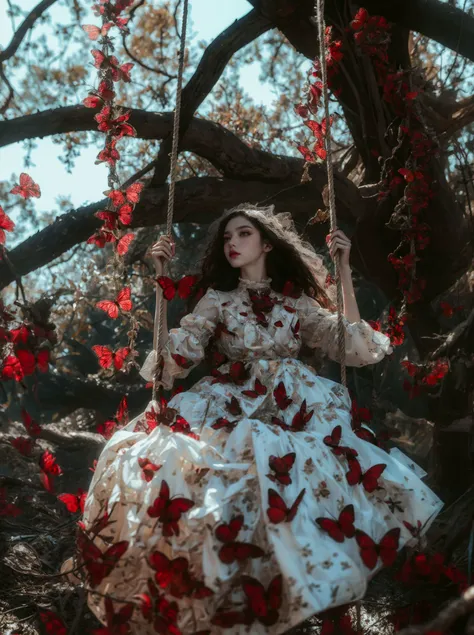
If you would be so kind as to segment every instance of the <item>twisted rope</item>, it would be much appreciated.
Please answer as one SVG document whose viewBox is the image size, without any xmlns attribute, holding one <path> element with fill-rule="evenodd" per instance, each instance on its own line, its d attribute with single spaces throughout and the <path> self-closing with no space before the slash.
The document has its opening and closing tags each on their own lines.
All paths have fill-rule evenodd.
<svg viewBox="0 0 474 635">
<path fill-rule="evenodd" d="M 174 209 L 176 176 L 178 156 L 179 134 L 183 81 L 185 48 L 186 44 L 187 28 L 189 4 L 189 0 L 184 0 L 182 22 L 181 42 L 180 45 L 176 99 L 173 124 L 171 157 L 170 164 L 170 182 L 168 198 L 166 229 L 166 233 L 171 239 L 172 235 L 172 230 Z M 158 385 L 161 378 L 161 371 L 159 362 L 161 355 L 161 342 L 163 331 L 165 304 L 162 291 L 158 298 L 158 320 L 155 320 L 154 331 L 154 339 L 157 343 L 157 363 L 155 367 L 153 384 L 152 399 L 156 400 L 158 392 Z M 163 272 L 166 276 L 168 269 L 168 264 L 166 261 Z"/>
<path fill-rule="evenodd" d="M 329 95 L 327 79 L 327 66 L 325 48 L 325 35 L 326 29 L 324 11 L 324 0 L 316 0 L 315 6 L 318 30 L 320 67 L 322 84 L 322 93 L 326 126 L 324 137 L 325 141 L 327 174 L 328 178 L 329 211 L 330 225 L 330 230 L 334 231 L 337 227 L 336 209 L 332 152 L 329 104 Z M 340 274 L 340 256 L 337 252 L 335 260 L 335 273 L 337 296 L 338 338 L 339 359 L 341 370 L 341 384 L 347 386 L 346 369 L 345 330 L 344 321 L 342 284 Z"/>
</svg>

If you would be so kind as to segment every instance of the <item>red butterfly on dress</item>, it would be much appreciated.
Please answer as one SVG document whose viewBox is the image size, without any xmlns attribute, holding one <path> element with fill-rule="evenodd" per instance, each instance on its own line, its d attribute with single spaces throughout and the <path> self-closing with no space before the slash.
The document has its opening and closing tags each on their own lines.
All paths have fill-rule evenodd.
<svg viewBox="0 0 474 635">
<path fill-rule="evenodd" d="M 344 456 L 348 459 L 357 457 L 358 455 L 357 451 L 351 448 L 344 446 L 340 446 L 340 444 L 342 433 L 342 427 L 339 425 L 332 430 L 331 434 L 324 437 L 323 441 L 331 450 L 336 456 Z"/>
<path fill-rule="evenodd" d="M 418 538 L 420 535 L 423 527 L 422 523 L 418 519 L 416 527 L 407 521 L 403 521 L 404 526 L 409 530 L 413 537 Z"/>
<path fill-rule="evenodd" d="M 124 287 L 118 293 L 115 301 L 103 300 L 96 303 L 96 306 L 100 309 L 106 312 L 109 317 L 113 319 L 117 318 L 120 310 L 125 312 L 129 312 L 132 310 L 131 291 L 130 287 Z"/>
<path fill-rule="evenodd" d="M 80 488 L 78 488 L 77 494 L 72 494 L 68 493 L 60 494 L 57 498 L 66 505 L 67 510 L 73 513 L 80 511 L 82 514 L 84 511 L 84 507 L 87 495 L 87 492 Z"/>
<path fill-rule="evenodd" d="M 358 460 L 354 458 L 348 458 L 349 468 L 350 468 L 346 475 L 347 482 L 351 485 L 362 484 L 365 490 L 370 493 L 378 489 L 382 489 L 378 482 L 378 480 L 387 466 L 384 464 L 377 464 L 371 467 L 364 473 Z"/>
<path fill-rule="evenodd" d="M 142 471 L 143 476 L 146 482 L 150 482 L 153 478 L 156 472 L 161 469 L 162 465 L 157 465 L 153 463 L 147 458 L 142 458 L 138 457 L 138 463 Z"/>
<path fill-rule="evenodd" d="M 187 299 L 190 295 L 195 285 L 199 278 L 197 275 L 187 275 L 176 282 L 166 276 L 158 276 L 156 280 L 163 290 L 163 294 L 166 300 L 170 301 L 173 300 L 177 292 L 180 298 Z"/>
<path fill-rule="evenodd" d="M 242 410 L 238 401 L 235 396 L 232 396 L 230 401 L 225 401 L 225 406 L 228 412 L 233 416 L 238 416 L 242 414 Z"/>
<path fill-rule="evenodd" d="M 230 422 L 227 418 L 221 417 L 217 419 L 215 423 L 211 425 L 211 428 L 215 430 L 219 430 L 224 429 L 228 432 L 230 433 L 236 426 L 238 422 L 239 421 L 234 421 Z"/>
<path fill-rule="evenodd" d="M 291 522 L 295 517 L 301 502 L 305 493 L 305 488 L 303 488 L 292 505 L 288 508 L 282 497 L 274 490 L 270 488 L 268 491 L 268 502 L 269 506 L 267 509 L 267 515 L 270 521 L 275 524 L 278 524 L 282 522 Z"/>
<path fill-rule="evenodd" d="M 156 570 L 155 579 L 157 585 L 175 597 L 180 598 L 191 593 L 193 585 L 190 577 L 189 566 L 189 561 L 183 557 L 179 557 L 171 560 L 166 555 L 159 551 L 155 551 L 148 557 L 148 562 L 152 569 Z"/>
<path fill-rule="evenodd" d="M 90 584 L 93 588 L 98 585 L 110 574 L 117 564 L 120 559 L 127 550 L 129 545 L 129 541 L 121 541 L 111 545 L 104 553 L 82 532 L 80 532 L 77 541 L 77 546 L 89 577 Z"/>
<path fill-rule="evenodd" d="M 222 384 L 229 383 L 233 383 L 237 385 L 243 385 L 249 378 L 249 372 L 245 365 L 242 361 L 237 361 L 232 363 L 227 373 L 223 373 L 216 369 L 212 369 L 211 373 L 214 378 L 211 384 L 222 383 Z"/>
<path fill-rule="evenodd" d="M 278 407 L 282 410 L 285 410 L 294 401 L 287 396 L 286 389 L 283 381 L 280 381 L 276 388 L 274 389 L 273 394 Z"/>
<path fill-rule="evenodd" d="M 95 352 L 99 359 L 98 360 L 101 367 L 107 369 L 113 365 L 116 370 L 121 370 L 125 360 L 129 354 L 131 349 L 128 347 L 121 348 L 114 351 L 107 346 L 95 345 L 91 348 Z"/>
<path fill-rule="evenodd" d="M 248 610 L 252 615 L 252 621 L 257 621 L 266 626 L 272 626 L 277 623 L 282 602 L 282 574 L 274 576 L 266 591 L 264 586 L 256 579 L 246 575 L 242 576 L 242 587 L 248 602 Z"/>
<path fill-rule="evenodd" d="M 261 396 L 266 395 L 268 391 L 266 386 L 256 377 L 253 390 L 246 390 L 242 391 L 242 394 L 248 397 L 256 399 Z"/>
<path fill-rule="evenodd" d="M 400 528 L 395 528 L 388 531 L 382 538 L 378 544 L 369 536 L 361 530 L 356 530 L 355 535 L 356 541 L 359 547 L 361 557 L 365 565 L 371 570 L 375 568 L 379 558 L 380 558 L 384 566 L 391 566 L 396 560 L 400 534 Z"/>
<path fill-rule="evenodd" d="M 258 558 L 264 556 L 264 551 L 259 547 L 250 543 L 235 541 L 243 525 L 244 519 L 243 514 L 232 518 L 229 523 L 223 523 L 216 528 L 215 533 L 218 540 L 225 543 L 220 549 L 218 553 L 219 559 L 226 564 L 231 564 L 234 562 L 242 562 L 250 558 Z"/>
<path fill-rule="evenodd" d="M 172 359 L 176 362 L 176 364 L 182 368 L 186 369 L 191 367 L 193 365 L 193 361 L 185 358 L 185 357 L 180 354 L 171 354 Z"/>
<path fill-rule="evenodd" d="M 0 244 L 4 244 L 6 239 L 5 231 L 13 231 L 15 227 L 14 223 L 4 211 L 0 205 Z"/>
<path fill-rule="evenodd" d="M 17 194 L 26 199 L 31 197 L 40 198 L 41 194 L 39 185 L 35 183 L 31 177 L 25 173 L 20 173 L 20 181 L 19 185 L 15 185 L 10 192 L 12 194 Z"/>
<path fill-rule="evenodd" d="M 355 521 L 354 509 L 354 505 L 346 505 L 340 513 L 338 520 L 335 520 L 330 518 L 320 517 L 315 519 L 316 523 L 320 526 L 323 531 L 327 532 L 332 539 L 340 543 L 344 542 L 345 538 L 352 538 L 355 534 L 354 519 Z"/>
<path fill-rule="evenodd" d="M 110 597 L 105 598 L 106 621 L 107 627 L 99 629 L 95 631 L 96 635 L 115 635 L 129 633 L 131 624 L 129 624 L 135 608 L 134 604 L 130 603 L 124 605 L 120 604 L 119 610 L 115 614 L 114 611 L 113 602 Z"/>
<path fill-rule="evenodd" d="M 286 486 L 292 483 L 292 480 L 289 473 L 295 461 L 296 453 L 292 452 L 280 457 L 272 455 L 269 458 L 269 468 L 275 472 L 275 474 L 267 474 L 266 476 L 271 480 Z"/>
<path fill-rule="evenodd" d="M 178 523 L 182 514 L 190 510 L 195 504 L 192 500 L 181 497 L 170 498 L 170 494 L 169 487 L 166 481 L 162 479 L 159 495 L 148 509 L 147 512 L 150 517 L 157 518 L 163 525 L 163 536 L 168 537 L 175 535 L 178 536 L 180 532 Z"/>
<path fill-rule="evenodd" d="M 310 420 L 313 416 L 314 410 L 307 412 L 307 408 L 306 399 L 304 399 L 300 407 L 300 409 L 293 417 L 291 426 L 291 430 L 296 431 L 301 431 L 305 429 L 306 425 Z"/>
</svg>

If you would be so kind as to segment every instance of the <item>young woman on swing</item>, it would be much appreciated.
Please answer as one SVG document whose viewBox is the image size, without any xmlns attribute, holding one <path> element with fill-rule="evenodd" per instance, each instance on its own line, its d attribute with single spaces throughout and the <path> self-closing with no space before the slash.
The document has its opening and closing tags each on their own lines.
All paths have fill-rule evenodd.
<svg viewBox="0 0 474 635">
<path fill-rule="evenodd" d="M 442 506 L 440 500 L 401 459 L 381 450 L 368 427 L 351 427 L 351 404 L 346 387 L 319 376 L 297 358 L 302 343 L 321 349 L 332 359 L 338 360 L 337 317 L 324 287 L 327 273 L 313 248 L 298 236 L 289 214 L 274 214 L 273 209 L 246 204 L 226 212 L 213 226 L 198 285 L 206 291 L 191 313 L 182 318 L 178 328 L 163 328 L 161 386 L 171 390 L 175 379 L 185 377 L 203 358 L 211 337 L 225 359 L 213 376 L 204 377 L 189 390 L 175 395 L 166 407 L 152 401 L 145 412 L 113 435 L 100 455 L 86 501 L 76 563 L 82 565 L 91 609 L 102 622 L 130 619 L 132 634 L 281 634 L 314 614 L 363 598 L 369 579 L 383 566 L 393 563 L 398 550 L 424 533 Z M 376 363 L 391 351 L 389 339 L 360 318 L 349 269 L 350 240 L 338 229 L 327 239 L 332 258 L 339 252 L 343 288 L 346 363 L 357 367 Z M 173 243 L 163 235 L 151 249 L 158 276 L 174 254 Z M 157 354 L 152 350 L 140 372 L 146 380 L 153 380 Z"/>
</svg>

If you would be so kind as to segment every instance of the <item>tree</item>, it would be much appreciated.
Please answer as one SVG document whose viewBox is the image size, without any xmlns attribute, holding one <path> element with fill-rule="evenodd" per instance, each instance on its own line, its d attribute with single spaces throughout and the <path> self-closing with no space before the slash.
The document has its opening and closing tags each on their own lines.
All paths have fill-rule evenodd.
<svg viewBox="0 0 474 635">
<path fill-rule="evenodd" d="M 453 370 L 428 406 L 429 418 L 436 423 L 439 436 L 454 420 L 469 416 L 474 384 L 471 359 L 474 339 L 472 294 L 465 293 L 464 310 L 456 326 L 446 308 L 440 318 L 440 303 L 472 268 L 472 163 L 474 99 L 467 95 L 471 85 L 468 72 L 474 59 L 474 16 L 451 2 L 414 0 L 391 3 L 369 0 L 362 4 L 337 0 L 327 3 L 325 20 L 333 29 L 326 45 L 337 42 L 342 59 L 333 52 L 332 109 L 338 116 L 333 125 L 337 211 L 339 219 L 353 237 L 353 266 L 360 276 L 382 292 L 388 303 L 404 307 L 404 319 L 421 361 L 433 364 L 441 357 L 449 358 Z M 181 230 L 191 241 L 200 230 L 224 209 L 245 201 L 274 203 L 278 211 L 291 209 L 297 224 L 318 247 L 324 245 L 325 224 L 312 222 L 317 209 L 325 207 L 326 168 L 323 161 L 305 163 L 305 149 L 313 141 L 302 120 L 310 118 L 303 95 L 318 79 L 305 77 L 319 51 L 313 0 L 249 0 L 249 11 L 202 50 L 196 45 L 187 50 L 180 145 L 180 180 L 177 185 L 175 222 L 184 224 Z M 142 177 L 147 183 L 130 225 L 138 232 L 126 260 L 126 270 L 144 279 L 143 295 L 149 294 L 143 255 L 166 216 L 174 86 L 176 81 L 176 11 L 180 3 L 156 3 L 146 9 L 140 0 L 130 8 L 130 35 L 122 34 L 121 61 L 134 61 L 134 81 L 120 86 L 119 100 L 131 110 L 130 122 L 137 131 L 137 140 L 129 146 L 125 167 L 130 180 Z M 0 146 L 54 135 L 63 145 L 64 160 L 72 165 L 75 155 L 94 140 L 97 110 L 78 105 L 74 88 L 87 82 L 85 62 L 89 54 L 83 41 L 62 67 L 52 68 L 21 57 L 28 46 L 31 55 L 49 60 L 53 55 L 44 41 L 25 39 L 38 21 L 46 18 L 55 0 L 43 0 L 22 22 L 8 46 L 0 53 L 1 75 L 5 96 L 0 124 Z M 84 243 L 102 224 L 94 214 L 105 205 L 103 200 L 64 213 L 12 249 L 0 264 L 0 283 L 3 289 L 33 272 L 42 272 L 62 256 L 88 254 L 96 269 L 103 272 L 104 259 L 84 249 Z M 416 246 L 416 275 L 409 251 L 397 251 L 406 232 L 406 210 L 410 205 L 410 183 L 418 180 L 416 164 L 421 155 L 429 180 L 430 200 L 421 212 L 421 224 L 429 226 L 410 239 Z M 239 68 L 250 60 L 260 60 L 264 76 L 273 82 L 280 99 L 272 112 L 260 112 L 239 85 Z M 428 139 L 437 150 L 414 155 L 414 133 Z M 90 398 L 88 387 L 81 391 L 69 376 L 54 377 L 62 393 L 66 386 Z M 384 17 L 391 26 L 367 26 L 361 6 L 371 15 Z M 82 24 L 84 8 L 78 1 L 70 10 L 74 25 Z M 72 28 L 57 30 L 60 47 L 72 39 Z M 26 62 L 29 82 L 18 80 L 18 72 Z M 86 405 L 83 397 L 70 401 L 70 409 Z M 404 136 L 400 131 L 416 119 L 416 127 Z M 408 116 L 400 97 L 413 103 Z M 89 297 L 98 296 L 98 288 L 89 286 Z M 65 324 L 71 311 L 65 311 L 60 324 Z M 14 204 L 5 190 L 6 205 Z M 369 44 L 379 37 L 377 50 Z M 362 24 L 352 24 L 357 14 Z M 83 324 L 91 313 L 82 313 Z"/>
</svg>

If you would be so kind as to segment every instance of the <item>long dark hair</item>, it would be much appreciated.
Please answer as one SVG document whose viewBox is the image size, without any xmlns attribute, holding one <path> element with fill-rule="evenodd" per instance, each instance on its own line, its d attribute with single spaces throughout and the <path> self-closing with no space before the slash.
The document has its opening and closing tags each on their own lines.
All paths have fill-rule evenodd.
<svg viewBox="0 0 474 635">
<path fill-rule="evenodd" d="M 224 243 L 224 233 L 228 222 L 237 216 L 245 217 L 259 232 L 262 240 L 270 244 L 272 249 L 266 256 L 266 268 L 267 276 L 271 278 L 271 288 L 275 291 L 281 293 L 286 282 L 292 282 L 297 293 L 303 292 L 317 301 L 324 307 L 334 309 L 333 305 L 323 288 L 319 284 L 295 247 L 290 243 L 279 236 L 257 218 L 246 211 L 257 206 L 242 204 L 230 210 L 224 216 L 218 226 L 217 230 L 208 245 L 202 260 L 200 276 L 189 305 L 192 307 L 208 288 L 225 291 L 233 290 L 238 286 L 240 269 L 232 267 L 225 256 L 223 247 Z"/>
</svg>

